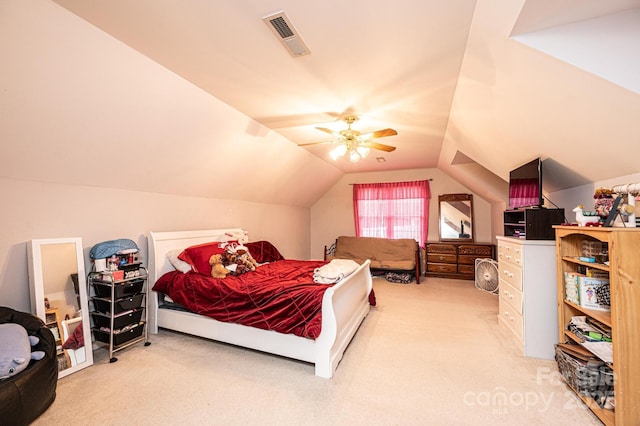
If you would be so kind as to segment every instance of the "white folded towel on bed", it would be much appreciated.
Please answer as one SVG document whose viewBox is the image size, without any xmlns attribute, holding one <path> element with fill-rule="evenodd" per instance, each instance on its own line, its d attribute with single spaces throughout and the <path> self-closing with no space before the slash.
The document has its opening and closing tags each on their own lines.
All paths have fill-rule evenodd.
<svg viewBox="0 0 640 426">
<path fill-rule="evenodd" d="M 314 270 L 314 282 L 324 284 L 333 284 L 338 282 L 352 273 L 358 268 L 359 264 L 353 260 L 345 259 L 332 259 L 329 263 Z"/>
</svg>

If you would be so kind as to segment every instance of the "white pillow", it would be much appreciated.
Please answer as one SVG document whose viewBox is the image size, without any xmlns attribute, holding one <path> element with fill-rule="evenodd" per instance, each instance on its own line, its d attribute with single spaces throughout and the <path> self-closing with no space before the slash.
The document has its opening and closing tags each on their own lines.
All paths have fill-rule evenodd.
<svg viewBox="0 0 640 426">
<path fill-rule="evenodd" d="M 166 253 L 167 258 L 174 268 L 182 273 L 186 273 L 192 270 L 192 266 L 178 258 L 179 254 L 183 251 L 179 250 L 172 250 Z"/>
</svg>

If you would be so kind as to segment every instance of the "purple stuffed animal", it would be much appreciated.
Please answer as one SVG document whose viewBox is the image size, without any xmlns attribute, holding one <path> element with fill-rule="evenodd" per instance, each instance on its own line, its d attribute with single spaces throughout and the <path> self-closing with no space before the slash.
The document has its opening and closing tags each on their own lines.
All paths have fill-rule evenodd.
<svg viewBox="0 0 640 426">
<path fill-rule="evenodd" d="M 20 325 L 12 323 L 0 324 L 0 380 L 6 379 L 19 373 L 28 367 L 30 359 L 37 360 L 41 360 L 45 355 L 45 351 L 37 351 L 31 352 L 31 347 L 36 345 L 39 342 L 39 338 L 34 336 L 28 336 L 26 329 Z"/>
</svg>

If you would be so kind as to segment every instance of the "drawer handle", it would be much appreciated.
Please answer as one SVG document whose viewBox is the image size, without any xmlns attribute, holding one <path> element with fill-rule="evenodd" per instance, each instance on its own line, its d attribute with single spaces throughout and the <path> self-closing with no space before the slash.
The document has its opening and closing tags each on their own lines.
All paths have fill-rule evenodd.
<svg viewBox="0 0 640 426">
<path fill-rule="evenodd" d="M 439 259 L 440 261 L 441 259 L 441 261 L 445 259 L 445 257 L 444 256 L 440 256 Z"/>
</svg>

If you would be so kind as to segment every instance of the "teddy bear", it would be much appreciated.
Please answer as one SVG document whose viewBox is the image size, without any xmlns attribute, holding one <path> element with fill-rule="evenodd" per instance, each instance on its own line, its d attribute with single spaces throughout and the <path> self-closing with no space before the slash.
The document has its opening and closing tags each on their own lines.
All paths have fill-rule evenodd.
<svg viewBox="0 0 640 426">
<path fill-rule="evenodd" d="M 45 355 L 45 351 L 31 351 L 31 347 L 37 345 L 39 338 L 35 336 L 28 336 L 26 329 L 22 326 L 14 323 L 4 323 L 0 325 L 0 380 L 8 378 L 17 374 L 26 369 L 31 359 L 36 360 L 41 360 Z"/>
<path fill-rule="evenodd" d="M 242 246 L 236 248 L 236 263 L 239 265 L 243 265 L 247 270 L 254 271 L 258 265 L 257 261 L 253 258 L 246 247 Z"/>
<path fill-rule="evenodd" d="M 223 256 L 220 254 L 215 254 L 210 257 L 209 262 L 211 266 L 211 276 L 214 278 L 225 278 L 231 271 L 223 265 Z"/>
<path fill-rule="evenodd" d="M 254 258 L 250 254 L 248 250 L 245 246 L 232 245 L 228 245 L 225 249 L 223 257 L 223 263 L 227 269 L 231 270 L 232 275 L 237 276 L 250 271 L 254 271 L 258 265 Z"/>
</svg>

